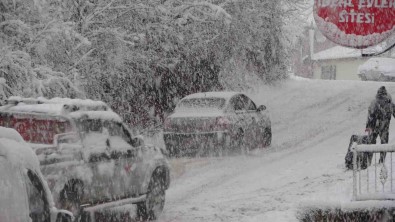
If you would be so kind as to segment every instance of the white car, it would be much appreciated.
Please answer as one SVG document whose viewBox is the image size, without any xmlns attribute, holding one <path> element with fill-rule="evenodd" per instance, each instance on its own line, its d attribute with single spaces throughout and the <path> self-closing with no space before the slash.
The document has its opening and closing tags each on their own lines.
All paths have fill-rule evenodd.
<svg viewBox="0 0 395 222">
<path fill-rule="evenodd" d="M 70 212 L 63 210 L 59 210 L 55 207 L 50 190 L 41 172 L 38 159 L 32 149 L 23 139 L 18 132 L 12 129 L 0 127 L 0 216 L 0 222 L 25 222 L 29 221 L 34 222 L 71 222 L 74 218 Z"/>
<path fill-rule="evenodd" d="M 271 122 L 265 105 L 256 106 L 254 102 L 243 93 L 235 92 L 206 92 L 200 93 L 192 94 L 183 98 L 177 105 L 173 114 L 166 118 L 164 125 L 164 131 L 163 135 L 166 148 L 171 156 L 178 156 L 202 154 L 205 155 L 221 155 L 228 153 L 228 151 L 242 151 L 244 150 L 270 146 L 272 137 L 271 128 Z"/>
<path fill-rule="evenodd" d="M 371 58 L 366 62 L 358 67 L 358 74 L 361 79 L 361 80 L 366 81 L 368 80 L 373 81 L 387 81 L 394 82 L 395 80 L 395 59 L 393 58 Z"/>
</svg>

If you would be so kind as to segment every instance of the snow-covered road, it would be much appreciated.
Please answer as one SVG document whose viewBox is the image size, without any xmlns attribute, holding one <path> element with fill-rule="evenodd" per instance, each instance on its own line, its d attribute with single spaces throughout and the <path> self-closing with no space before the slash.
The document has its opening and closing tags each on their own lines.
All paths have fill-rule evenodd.
<svg viewBox="0 0 395 222">
<path fill-rule="evenodd" d="M 292 79 L 284 83 L 274 86 L 263 87 L 257 92 L 248 94 L 258 103 L 267 105 L 271 116 L 273 132 L 273 140 L 272 145 L 269 149 L 253 151 L 248 155 L 219 158 L 179 159 L 171 159 L 172 169 L 172 182 L 167 194 L 166 204 L 163 215 L 157 220 L 162 222 L 173 221 L 187 222 L 216 221 L 296 221 L 296 210 L 299 203 L 313 200 L 318 202 L 337 201 L 347 201 L 351 200 L 352 180 L 352 173 L 344 169 L 344 158 L 351 134 L 363 134 L 369 104 L 374 97 L 379 86 L 385 85 L 390 93 L 395 97 L 395 84 L 391 83 L 364 82 L 358 81 L 320 81 L 312 80 L 308 81 Z M 393 120 L 390 131 L 390 143 L 394 141 L 395 129 Z"/>
</svg>

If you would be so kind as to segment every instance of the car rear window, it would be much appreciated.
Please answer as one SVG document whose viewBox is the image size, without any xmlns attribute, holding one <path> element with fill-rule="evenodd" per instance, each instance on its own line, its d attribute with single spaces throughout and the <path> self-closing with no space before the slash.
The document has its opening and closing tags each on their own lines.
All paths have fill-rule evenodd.
<svg viewBox="0 0 395 222">
<path fill-rule="evenodd" d="M 24 140 L 31 143 L 46 144 L 53 144 L 54 135 L 69 132 L 71 131 L 71 125 L 69 121 L 65 119 L 46 119 L 40 116 L 40 117 L 32 115 L 8 115 L 0 114 L 0 126 L 8 127 L 13 128 L 20 133 Z"/>
<path fill-rule="evenodd" d="M 189 99 L 185 99 L 183 100 L 179 103 L 177 108 L 182 109 L 189 109 L 187 108 L 197 109 L 208 108 L 213 109 L 221 109 L 224 107 L 225 103 L 225 99 L 223 98 L 193 98 Z"/>
</svg>

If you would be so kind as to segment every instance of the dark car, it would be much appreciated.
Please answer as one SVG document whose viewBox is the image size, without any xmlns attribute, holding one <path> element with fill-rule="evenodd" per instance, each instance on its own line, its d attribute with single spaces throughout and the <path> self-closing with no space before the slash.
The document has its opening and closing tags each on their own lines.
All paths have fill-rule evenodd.
<svg viewBox="0 0 395 222">
<path fill-rule="evenodd" d="M 101 101 L 62 98 L 46 99 L 40 98 L 36 99 L 13 97 L 7 100 L 7 105 L 0 107 L 0 126 L 15 128 L 34 150 L 39 159 L 42 171 L 52 192 L 56 206 L 72 211 L 78 220 L 92 219 L 97 211 L 102 212 L 123 204 L 137 204 L 137 216 L 144 219 L 155 219 L 163 209 L 165 201 L 165 192 L 170 182 L 170 167 L 164 153 L 160 148 L 144 144 L 143 140 L 132 135 L 120 117 Z"/>
<path fill-rule="evenodd" d="M 207 92 L 205 93 L 198 93 L 187 96 L 178 103 L 173 114 L 172 114 L 165 119 L 163 136 L 166 148 L 171 156 L 196 155 L 222 155 L 234 151 L 241 151 L 261 147 L 266 147 L 270 145 L 272 136 L 271 131 L 271 123 L 265 105 L 258 106 L 248 97 L 245 94 L 236 92 Z"/>
</svg>

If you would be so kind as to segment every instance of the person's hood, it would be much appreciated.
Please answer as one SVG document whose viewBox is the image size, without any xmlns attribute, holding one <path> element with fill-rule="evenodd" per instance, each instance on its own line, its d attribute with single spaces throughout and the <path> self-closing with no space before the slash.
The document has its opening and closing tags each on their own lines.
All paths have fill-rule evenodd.
<svg viewBox="0 0 395 222">
<path fill-rule="evenodd" d="M 388 94 L 386 88 L 383 86 L 381 86 L 378 90 L 376 96 L 377 99 L 381 99 L 389 97 L 388 96 Z"/>
</svg>

